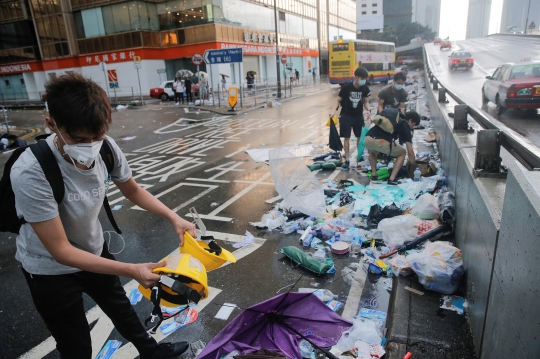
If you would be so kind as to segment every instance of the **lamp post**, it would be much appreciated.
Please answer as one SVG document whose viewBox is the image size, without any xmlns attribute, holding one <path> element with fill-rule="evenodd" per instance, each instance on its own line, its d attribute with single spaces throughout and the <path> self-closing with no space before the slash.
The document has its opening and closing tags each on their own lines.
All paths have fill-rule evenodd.
<svg viewBox="0 0 540 359">
<path fill-rule="evenodd" d="M 280 68 L 280 62 L 278 44 L 278 29 L 277 8 L 277 0 L 274 0 L 274 6 L 275 26 L 275 30 L 276 52 L 276 63 L 277 85 L 277 99 L 281 98 L 281 89 Z"/>
<path fill-rule="evenodd" d="M 528 26 L 528 19 L 530 8 L 531 0 L 529 0 L 528 8 L 527 13 L 526 22 L 524 32 L 525 30 L 525 34 L 527 34 Z"/>
</svg>

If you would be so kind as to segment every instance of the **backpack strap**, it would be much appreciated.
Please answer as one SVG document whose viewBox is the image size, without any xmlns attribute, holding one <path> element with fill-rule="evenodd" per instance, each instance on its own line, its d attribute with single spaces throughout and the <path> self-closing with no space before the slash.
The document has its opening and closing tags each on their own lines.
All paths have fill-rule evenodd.
<svg viewBox="0 0 540 359">
<path fill-rule="evenodd" d="M 100 149 L 100 155 L 104 162 L 106 166 L 109 177 L 114 168 L 114 157 L 112 149 L 110 145 L 106 139 L 105 139 Z M 117 224 L 113 216 L 111 208 L 106 194 L 103 203 L 107 216 L 111 224 L 115 230 L 118 234 L 122 234 L 122 233 Z"/>
<path fill-rule="evenodd" d="M 55 200 L 58 204 L 62 202 L 65 192 L 64 183 L 61 171 L 53 152 L 46 141 L 42 140 L 38 140 L 35 144 L 30 145 L 30 149 L 38 161 L 52 189 Z"/>
</svg>

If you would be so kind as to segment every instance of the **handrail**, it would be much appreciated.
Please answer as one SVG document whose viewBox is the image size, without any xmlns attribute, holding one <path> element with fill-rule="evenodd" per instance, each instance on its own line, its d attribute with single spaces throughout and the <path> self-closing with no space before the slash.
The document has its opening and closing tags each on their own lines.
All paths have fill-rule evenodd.
<svg viewBox="0 0 540 359">
<path fill-rule="evenodd" d="M 427 64 L 427 68 L 431 75 L 438 84 L 445 89 L 446 93 L 458 103 L 468 105 L 467 113 L 479 124 L 485 129 L 495 129 L 501 131 L 501 145 L 521 163 L 529 170 L 540 170 L 540 148 L 532 143 L 527 139 L 520 135 L 503 124 L 496 124 L 479 109 L 475 106 L 468 104 L 446 85 L 437 78 L 432 70 L 432 65 L 425 46 L 423 52 L 425 64 Z"/>
</svg>

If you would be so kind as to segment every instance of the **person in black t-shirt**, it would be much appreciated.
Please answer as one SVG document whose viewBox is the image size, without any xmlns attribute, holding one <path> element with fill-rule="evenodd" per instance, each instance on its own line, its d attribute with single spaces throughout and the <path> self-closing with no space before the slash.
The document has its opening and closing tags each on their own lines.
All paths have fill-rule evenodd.
<svg viewBox="0 0 540 359">
<path fill-rule="evenodd" d="M 344 171 L 349 169 L 350 142 L 351 132 L 351 128 L 359 142 L 364 122 L 363 112 L 365 108 L 367 118 L 371 120 L 371 115 L 369 111 L 369 98 L 371 95 L 369 88 L 366 84 L 366 80 L 369 75 L 368 71 L 362 67 L 355 69 L 355 81 L 344 84 L 341 89 L 337 98 L 338 106 L 342 106 L 340 118 L 340 137 L 344 138 L 344 143 L 345 161 L 341 167 Z M 331 115 L 332 117 L 335 113 L 335 110 Z"/>
<path fill-rule="evenodd" d="M 372 171 L 371 181 L 378 181 L 376 169 L 377 159 L 378 153 L 383 153 L 396 158 L 392 172 L 388 181 L 388 185 L 397 185 L 396 177 L 404 162 L 407 153 L 410 162 L 415 166 L 415 154 L 412 145 L 412 128 L 420 123 L 420 117 L 417 112 L 411 111 L 405 114 L 405 120 L 400 120 L 396 126 L 394 134 L 390 134 L 378 126 L 372 127 L 366 135 L 365 140 L 365 146 L 369 152 L 369 159 Z M 396 139 L 399 140 L 399 144 L 394 143 Z M 402 145 L 405 144 L 406 150 Z"/>
</svg>

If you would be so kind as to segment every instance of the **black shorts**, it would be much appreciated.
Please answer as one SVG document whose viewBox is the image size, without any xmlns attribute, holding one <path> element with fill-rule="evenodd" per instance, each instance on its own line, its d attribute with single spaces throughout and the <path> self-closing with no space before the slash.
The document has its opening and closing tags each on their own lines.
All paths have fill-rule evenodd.
<svg viewBox="0 0 540 359">
<path fill-rule="evenodd" d="M 364 125 L 364 121 L 363 117 L 354 116 L 345 114 L 341 114 L 339 118 L 340 128 L 340 137 L 345 138 L 351 138 L 351 128 L 357 138 L 361 137 L 362 128 Z"/>
</svg>

